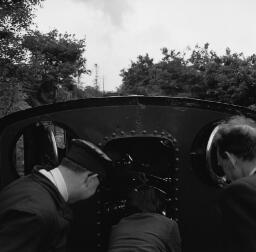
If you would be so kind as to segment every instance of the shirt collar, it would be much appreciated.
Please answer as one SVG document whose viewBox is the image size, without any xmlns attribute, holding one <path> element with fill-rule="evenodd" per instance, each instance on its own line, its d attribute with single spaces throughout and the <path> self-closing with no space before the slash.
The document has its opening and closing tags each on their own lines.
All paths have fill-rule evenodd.
<svg viewBox="0 0 256 252">
<path fill-rule="evenodd" d="M 49 179 L 57 188 L 60 193 L 66 202 L 68 201 L 68 195 L 67 186 L 65 181 L 63 177 L 63 176 L 58 168 L 55 168 L 49 171 L 44 170 L 46 169 L 40 169 L 39 172 Z"/>
<path fill-rule="evenodd" d="M 249 174 L 249 176 L 251 176 L 255 174 L 256 172 L 256 167 L 253 169 L 252 170 Z"/>
</svg>

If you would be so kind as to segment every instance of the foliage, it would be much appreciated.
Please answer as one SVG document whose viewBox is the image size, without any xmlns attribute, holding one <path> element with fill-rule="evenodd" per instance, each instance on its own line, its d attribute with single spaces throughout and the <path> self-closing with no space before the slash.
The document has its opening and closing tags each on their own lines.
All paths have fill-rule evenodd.
<svg viewBox="0 0 256 252">
<path fill-rule="evenodd" d="M 4 27 L 13 31 L 16 30 L 26 29 L 32 22 L 33 16 L 34 18 L 33 12 L 35 8 L 35 6 L 40 4 L 43 0 L 1 0 L 0 7 L 1 20 L 0 23 L 1 27 Z"/>
<path fill-rule="evenodd" d="M 16 64 L 9 62 L 4 63 L 4 59 L 0 59 L 0 117 L 5 116 L 10 113 L 20 110 L 28 108 L 29 106 L 25 100 L 26 100 L 26 96 L 24 92 L 23 91 L 23 83 L 20 78 L 20 76 L 22 69 L 22 65 Z"/>
<path fill-rule="evenodd" d="M 137 61 L 138 62 L 131 62 L 131 67 L 126 72 L 123 68 L 123 70 L 121 70 L 121 75 L 123 78 L 123 83 L 122 92 L 124 93 L 131 94 L 134 92 L 137 94 L 144 94 L 150 89 L 151 79 L 151 75 L 152 71 L 151 70 L 153 66 L 153 59 L 148 56 L 148 54 L 144 55 L 146 56 L 138 56 Z"/>
<path fill-rule="evenodd" d="M 19 62 L 23 60 L 25 56 L 21 41 L 22 36 L 27 30 L 32 23 L 32 20 L 34 16 L 33 12 L 36 6 L 40 4 L 44 0 L 1 0 L 0 3 L 0 46 L 0 51 L 1 67 L 3 67 L 3 64 L 11 64 Z"/>
<path fill-rule="evenodd" d="M 84 90 L 84 97 L 82 98 L 87 98 L 98 97 L 102 97 L 103 95 L 103 94 L 97 87 L 87 86 L 86 86 Z"/>
<path fill-rule="evenodd" d="M 174 50 L 169 51 L 166 47 L 162 49 L 163 58 L 155 64 L 148 54 L 138 57 L 136 62 L 131 62 L 130 68 L 121 70 L 121 75 L 123 82 L 118 92 L 122 94 L 166 95 L 173 96 L 187 96 L 224 102 L 248 106 L 256 103 L 256 55 L 246 57 L 241 53 L 232 53 L 228 47 L 224 55 L 218 56 L 216 52 L 209 50 L 209 44 L 207 43 L 202 47 L 196 45 L 194 49 L 190 49 L 186 52 L 177 52 Z"/>
<path fill-rule="evenodd" d="M 96 88 L 92 86 L 87 86 L 84 88 L 76 86 L 75 85 L 72 91 L 68 91 L 67 89 L 63 88 L 59 88 L 57 91 L 57 101 L 63 101 L 72 100 L 89 98 L 98 97 L 102 97 L 103 95 L 101 91 L 100 91 Z"/>
<path fill-rule="evenodd" d="M 27 68 L 25 78 L 27 83 L 26 87 L 26 91 L 31 98 L 33 100 L 42 98 L 42 93 L 44 97 L 39 103 L 48 103 L 55 102 L 56 94 L 56 90 L 60 88 L 65 89 L 72 92 L 75 87 L 75 78 L 79 78 L 83 74 L 87 74 L 90 72 L 85 68 L 86 60 L 83 56 L 85 49 L 85 40 L 77 40 L 74 35 L 66 34 L 59 34 L 57 30 L 53 30 L 45 34 L 38 31 L 30 31 L 23 39 L 23 47 L 26 48 L 29 56 L 27 64 Z M 62 89 L 59 93 L 63 93 Z"/>
<path fill-rule="evenodd" d="M 1 0 L 0 3 L 0 75 L 0 91 L 1 95 L 0 100 L 0 117 L 20 109 L 23 109 L 29 107 L 25 100 L 26 96 L 23 91 L 23 82 L 21 78 L 21 73 L 24 68 L 25 57 L 26 55 L 21 42 L 23 35 L 31 24 L 34 15 L 33 13 L 35 6 L 40 4 L 44 0 Z"/>
<path fill-rule="evenodd" d="M 0 111 L 3 115 L 18 109 L 23 109 L 29 106 L 37 106 L 58 101 L 80 98 L 86 96 L 84 91 L 76 86 L 82 74 L 87 74 L 90 72 L 85 68 L 86 60 L 83 55 L 85 51 L 85 40 L 77 40 L 74 35 L 66 34 L 60 34 L 56 29 L 44 34 L 38 31 L 29 30 L 33 21 L 35 7 L 44 1 L 42 0 L 2 0 L 0 3 L 0 13 L 1 17 L 0 24 L 0 91 L 1 95 L 0 106 Z"/>
<path fill-rule="evenodd" d="M 196 79 L 196 73 L 193 73 L 191 69 L 186 66 L 186 63 L 181 55 L 173 50 L 169 53 L 167 48 L 162 49 L 163 59 L 157 63 L 153 63 L 153 59 L 146 54 L 146 56 L 139 56 L 137 62 L 132 62 L 131 67 L 127 70 L 121 70 L 121 77 L 123 78 L 123 82 L 118 92 L 122 94 L 131 94 L 154 95 L 175 95 L 179 93 L 184 91 L 183 83 L 186 82 L 189 86 L 190 77 L 194 74 Z"/>
<path fill-rule="evenodd" d="M 6 82 L 0 81 L 0 117 L 2 117 L 19 110 L 29 108 L 29 106 L 25 101 L 24 93 L 22 91 L 22 87 L 21 85 L 16 78 L 11 78 Z"/>
</svg>

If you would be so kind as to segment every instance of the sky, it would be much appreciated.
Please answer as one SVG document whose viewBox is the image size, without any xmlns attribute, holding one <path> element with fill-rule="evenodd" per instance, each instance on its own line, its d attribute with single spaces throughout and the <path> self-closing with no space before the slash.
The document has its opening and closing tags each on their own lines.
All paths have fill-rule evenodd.
<svg viewBox="0 0 256 252">
<path fill-rule="evenodd" d="M 136 61 L 138 56 L 148 53 L 157 63 L 162 57 L 161 48 L 165 47 L 181 51 L 185 51 L 189 47 L 193 48 L 197 44 L 202 46 L 208 42 L 212 50 L 216 51 L 219 55 L 224 54 L 227 47 L 233 52 L 242 52 L 247 56 L 256 52 L 256 0 L 251 0 L 45 0 L 37 11 L 35 21 L 40 31 L 47 32 L 55 28 L 62 33 L 68 32 L 75 35 L 77 39 L 86 39 L 86 48 L 85 57 L 87 61 L 87 68 L 92 70 L 91 76 L 84 76 L 81 81 L 86 85 L 93 85 L 95 74 L 95 63 L 98 67 L 97 69 L 100 90 L 113 91 L 123 82 L 120 76 L 121 69 L 128 69 L 132 61 Z"/>
</svg>

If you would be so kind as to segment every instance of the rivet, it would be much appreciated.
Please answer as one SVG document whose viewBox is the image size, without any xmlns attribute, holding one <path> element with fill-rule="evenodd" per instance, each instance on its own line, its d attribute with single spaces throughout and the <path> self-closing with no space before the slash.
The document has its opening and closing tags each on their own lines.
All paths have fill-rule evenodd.
<svg viewBox="0 0 256 252">
<path fill-rule="evenodd" d="M 142 133 L 145 134 L 148 132 L 145 130 L 144 129 Z"/>
<path fill-rule="evenodd" d="M 179 168 L 177 167 L 175 167 L 175 171 L 179 171 Z"/>
<path fill-rule="evenodd" d="M 178 152 L 179 152 L 179 148 L 175 148 L 175 151 Z"/>
<path fill-rule="evenodd" d="M 167 135 L 169 136 L 167 137 L 172 138 L 172 135 L 170 134 Z"/>
<path fill-rule="evenodd" d="M 175 181 L 178 182 L 179 180 L 179 178 L 175 178 Z"/>
<path fill-rule="evenodd" d="M 179 188 L 175 188 L 175 191 L 179 191 Z"/>
<path fill-rule="evenodd" d="M 178 141 L 176 139 L 172 139 L 174 140 L 172 141 L 176 143 Z"/>
<path fill-rule="evenodd" d="M 165 132 L 163 131 L 162 130 L 161 135 L 165 135 Z"/>
<path fill-rule="evenodd" d="M 100 142 L 99 141 L 98 146 L 102 146 L 102 143 Z"/>
<path fill-rule="evenodd" d="M 100 225 L 102 223 L 99 221 L 95 224 Z"/>
<path fill-rule="evenodd" d="M 180 220 L 177 218 L 175 218 L 175 221 L 178 222 Z"/>
<path fill-rule="evenodd" d="M 177 208 L 173 209 L 177 212 L 179 209 Z"/>
<path fill-rule="evenodd" d="M 178 197 L 173 198 L 176 200 L 174 201 L 178 201 Z"/>
<path fill-rule="evenodd" d="M 159 132 L 156 130 L 154 130 L 153 133 L 156 134 Z"/>
<path fill-rule="evenodd" d="M 124 131 L 119 132 L 122 134 L 120 135 L 124 135 L 125 134 Z"/>
<path fill-rule="evenodd" d="M 177 161 L 179 161 L 179 158 L 177 157 L 174 159 Z"/>
<path fill-rule="evenodd" d="M 131 132 L 130 130 L 131 134 L 135 134 L 135 130 L 131 130 Z"/>
<path fill-rule="evenodd" d="M 108 140 L 108 139 L 107 135 L 105 138 L 104 136 L 104 140 Z"/>
<path fill-rule="evenodd" d="M 112 136 L 115 137 L 116 135 L 116 133 L 112 133 Z"/>
</svg>

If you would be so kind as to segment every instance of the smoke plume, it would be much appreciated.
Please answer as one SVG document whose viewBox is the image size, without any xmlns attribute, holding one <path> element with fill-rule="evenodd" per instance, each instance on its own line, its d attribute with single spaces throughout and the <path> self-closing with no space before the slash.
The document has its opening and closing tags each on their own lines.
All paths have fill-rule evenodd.
<svg viewBox="0 0 256 252">
<path fill-rule="evenodd" d="M 123 17 L 124 14 L 131 9 L 130 5 L 128 3 L 129 0 L 72 0 L 75 1 L 84 2 L 84 3 L 89 5 L 94 8 L 102 11 L 104 15 L 109 17 L 113 25 L 117 26 L 121 26 L 122 25 Z"/>
</svg>

